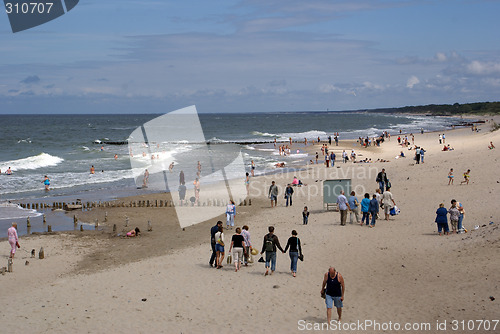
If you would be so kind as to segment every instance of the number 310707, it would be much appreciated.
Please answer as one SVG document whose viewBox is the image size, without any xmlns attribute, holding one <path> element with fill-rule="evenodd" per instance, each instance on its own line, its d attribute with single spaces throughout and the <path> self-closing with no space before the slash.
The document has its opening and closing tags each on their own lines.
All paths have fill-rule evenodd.
<svg viewBox="0 0 500 334">
<path fill-rule="evenodd" d="M 53 4 L 52 2 L 32 2 L 28 3 L 5 3 L 6 11 L 8 15 L 12 13 L 17 14 L 49 14 Z"/>
</svg>

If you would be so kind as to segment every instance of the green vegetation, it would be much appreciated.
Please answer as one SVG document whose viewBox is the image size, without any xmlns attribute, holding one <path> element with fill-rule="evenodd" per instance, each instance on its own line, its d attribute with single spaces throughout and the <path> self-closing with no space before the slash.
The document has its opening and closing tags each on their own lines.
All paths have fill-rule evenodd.
<svg viewBox="0 0 500 334">
<path fill-rule="evenodd" d="M 500 102 L 477 102 L 479 103 L 460 104 L 456 103 L 452 105 L 445 104 L 441 105 L 436 105 L 434 104 L 422 106 L 409 106 L 397 108 L 385 108 L 370 110 L 375 112 L 404 113 L 418 113 L 442 116 L 446 116 L 463 114 L 486 115 L 496 115 L 500 114 Z"/>
</svg>

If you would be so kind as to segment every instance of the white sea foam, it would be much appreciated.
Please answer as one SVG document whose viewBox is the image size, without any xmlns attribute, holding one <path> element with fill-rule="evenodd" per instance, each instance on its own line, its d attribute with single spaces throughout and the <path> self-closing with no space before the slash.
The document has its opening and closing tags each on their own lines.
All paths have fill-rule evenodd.
<svg viewBox="0 0 500 334">
<path fill-rule="evenodd" d="M 56 166 L 65 160 L 62 158 L 45 153 L 40 153 L 38 155 L 11 161 L 0 162 L 0 170 L 4 171 L 5 170 L 10 167 L 13 171 L 26 170 L 33 170 L 41 168 Z"/>
</svg>

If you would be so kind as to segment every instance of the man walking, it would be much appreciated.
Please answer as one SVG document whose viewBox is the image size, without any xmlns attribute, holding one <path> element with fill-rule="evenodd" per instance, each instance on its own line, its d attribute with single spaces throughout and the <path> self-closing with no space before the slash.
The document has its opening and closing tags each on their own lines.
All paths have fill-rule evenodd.
<svg viewBox="0 0 500 334">
<path fill-rule="evenodd" d="M 264 275 L 266 277 L 269 273 L 269 267 L 271 267 L 271 276 L 274 272 L 276 267 L 276 253 L 277 247 L 283 254 L 284 252 L 279 242 L 278 237 L 274 233 L 274 227 L 269 225 L 268 229 L 269 233 L 264 236 L 263 244 L 261 252 L 261 256 L 266 251 L 266 260 L 265 265 L 266 271 Z"/>
<path fill-rule="evenodd" d="M 379 185 L 379 188 L 382 194 L 384 193 L 384 186 L 387 182 L 388 181 L 386 173 L 384 168 L 377 174 L 376 181 Z"/>
<path fill-rule="evenodd" d="M 336 271 L 336 269 L 332 266 L 326 274 L 325 272 L 324 279 L 322 285 L 321 294 L 325 296 L 325 301 L 327 309 L 327 323 L 330 324 L 331 320 L 331 312 L 334 305 L 337 310 L 338 318 L 338 322 L 342 321 L 341 320 L 343 303 L 345 291 L 345 285 L 344 280 L 341 274 Z"/>
<path fill-rule="evenodd" d="M 274 201 L 274 206 L 277 206 L 278 188 L 274 181 L 272 181 L 272 183 L 269 189 L 269 193 L 268 195 L 271 201 L 271 207 L 273 207 L 273 203 Z"/>
<path fill-rule="evenodd" d="M 212 254 L 209 263 L 210 267 L 213 267 L 216 256 L 216 251 L 215 246 L 216 244 L 215 235 L 218 231 L 220 226 L 221 227 L 223 225 L 222 221 L 217 221 L 216 225 L 212 227 L 210 231 L 211 237 L 211 242 Z"/>
<path fill-rule="evenodd" d="M 337 202 L 340 214 L 341 220 L 341 226 L 346 226 L 347 212 L 348 208 L 349 210 L 351 209 L 349 205 L 348 201 L 345 195 L 344 196 L 344 191 L 342 190 L 340 195 L 337 198 Z"/>
<path fill-rule="evenodd" d="M 287 208 L 290 201 L 290 206 L 292 206 L 292 196 L 294 192 L 293 188 L 292 188 L 291 184 L 288 184 L 286 190 L 285 188 L 285 192 L 286 206 Z"/>
</svg>

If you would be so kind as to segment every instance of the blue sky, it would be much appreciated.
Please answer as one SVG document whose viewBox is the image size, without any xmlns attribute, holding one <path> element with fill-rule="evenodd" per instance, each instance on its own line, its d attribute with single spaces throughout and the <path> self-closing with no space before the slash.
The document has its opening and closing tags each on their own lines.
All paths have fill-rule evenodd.
<svg viewBox="0 0 500 334">
<path fill-rule="evenodd" d="M 44 25 L 12 34 L 6 13 L 0 16 L 0 113 L 162 113 L 195 104 L 199 112 L 247 112 L 313 110 L 348 110 L 430 104 L 448 104 L 500 100 L 500 19 L 500 1 L 492 0 L 463 1 L 459 0 L 348 0 L 227 1 L 82 0 L 72 11 Z"/>
</svg>

